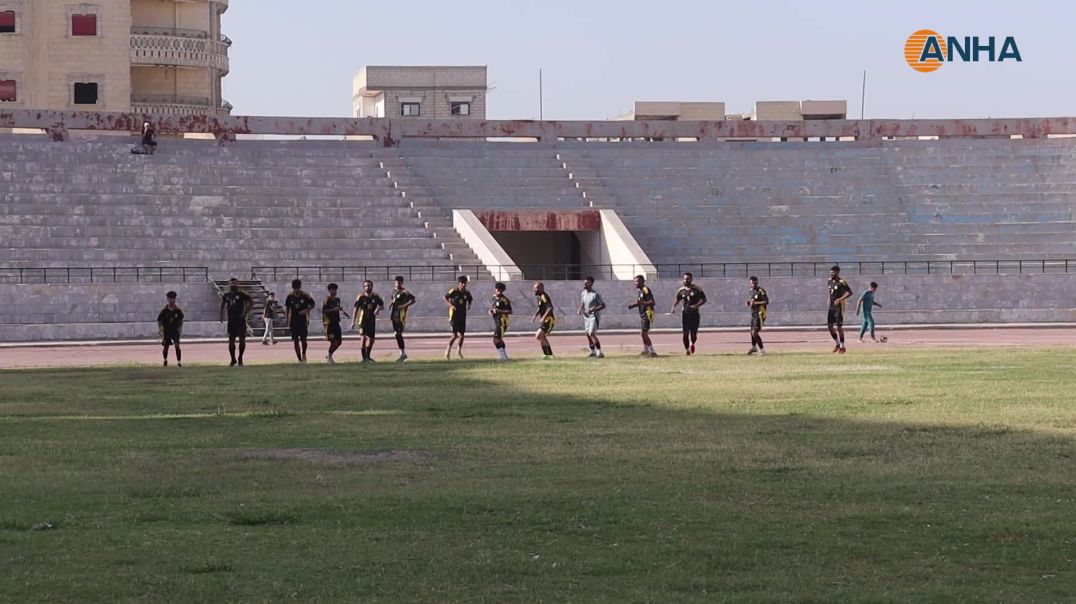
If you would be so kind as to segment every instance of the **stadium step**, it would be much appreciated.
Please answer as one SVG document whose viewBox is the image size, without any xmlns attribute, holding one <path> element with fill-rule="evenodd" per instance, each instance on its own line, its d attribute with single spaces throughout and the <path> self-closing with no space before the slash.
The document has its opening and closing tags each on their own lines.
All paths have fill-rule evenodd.
<svg viewBox="0 0 1076 604">
<path fill-rule="evenodd" d="M 387 157 L 378 163 L 392 183 L 393 188 L 409 203 L 423 221 L 424 226 L 448 256 L 461 270 L 465 266 L 476 266 L 482 264 L 477 255 L 453 228 L 449 214 L 428 192 L 421 179 L 411 172 L 404 160 L 398 157 Z"/>
</svg>

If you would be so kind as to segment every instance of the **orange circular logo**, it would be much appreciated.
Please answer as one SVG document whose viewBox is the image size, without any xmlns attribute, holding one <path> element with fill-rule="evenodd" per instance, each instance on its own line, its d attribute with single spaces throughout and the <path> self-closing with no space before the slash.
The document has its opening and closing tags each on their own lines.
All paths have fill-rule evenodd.
<svg viewBox="0 0 1076 604">
<path fill-rule="evenodd" d="M 921 60 L 929 39 L 935 42 L 942 55 L 946 55 L 947 51 L 945 39 L 941 34 L 929 29 L 924 29 L 915 32 L 908 37 L 904 47 L 905 58 L 910 67 L 920 72 L 931 72 L 940 68 L 944 63 L 937 58 L 933 57 Z"/>
</svg>

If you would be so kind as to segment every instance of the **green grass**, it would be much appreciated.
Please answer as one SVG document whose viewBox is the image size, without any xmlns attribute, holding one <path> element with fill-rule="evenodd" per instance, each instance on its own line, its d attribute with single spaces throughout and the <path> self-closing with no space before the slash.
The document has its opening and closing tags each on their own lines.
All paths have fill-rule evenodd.
<svg viewBox="0 0 1076 604">
<path fill-rule="evenodd" d="M 993 349 L 740 357 L 564 359 L 552 363 L 424 362 L 390 365 L 134 368 L 0 372 L 0 600 L 9 601 L 544 601 L 933 601 L 1062 602 L 1076 599 L 1076 350 Z"/>
</svg>

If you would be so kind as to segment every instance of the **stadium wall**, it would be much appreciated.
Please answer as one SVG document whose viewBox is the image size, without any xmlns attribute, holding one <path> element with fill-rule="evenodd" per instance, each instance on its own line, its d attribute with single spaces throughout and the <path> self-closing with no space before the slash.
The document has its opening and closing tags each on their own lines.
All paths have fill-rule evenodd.
<svg viewBox="0 0 1076 604">
<path fill-rule="evenodd" d="M 0 290 L 0 342 L 139 339 L 156 337 L 156 318 L 168 289 L 176 290 L 187 317 L 185 337 L 222 337 L 225 329 L 217 321 L 219 300 L 208 284 L 140 285 L 13 285 Z M 880 325 L 1042 323 L 1076 322 L 1076 274 L 985 276 L 859 276 L 849 279 L 855 293 L 846 315 L 846 324 L 855 324 L 854 301 L 872 279 L 882 284 L 876 299 L 885 307 L 875 312 Z M 762 283 L 773 301 L 767 327 L 824 325 L 826 312 L 826 278 L 765 278 Z M 710 299 L 703 312 L 703 327 L 734 327 L 748 324 L 746 278 L 697 279 Z M 444 333 L 448 325 L 442 297 L 452 283 L 412 283 L 409 287 L 419 300 L 409 316 L 410 332 Z M 599 281 L 596 287 L 610 307 L 603 317 L 603 329 L 637 329 L 637 311 L 625 309 L 635 298 L 634 286 L 628 281 Z M 574 314 L 581 285 L 579 281 L 553 281 L 545 283 L 557 309 L 558 331 L 581 330 L 581 319 Z M 529 281 L 511 285 L 508 292 L 516 311 L 511 324 L 512 333 L 532 332 L 530 317 L 536 308 Z M 680 282 L 673 280 L 659 280 L 649 283 L 658 301 L 656 328 L 679 328 L 679 316 L 666 315 Z M 473 283 L 471 288 L 476 300 L 470 327 L 476 334 L 490 331 L 483 309 L 492 289 L 490 283 Z M 360 283 L 342 283 L 341 296 L 349 303 L 361 288 Z M 325 283 L 306 283 L 306 289 L 321 301 Z M 289 283 L 267 284 L 281 296 L 289 290 Z M 392 333 L 386 313 L 378 329 L 383 335 Z M 391 283 L 377 283 L 377 291 L 386 297 Z"/>
</svg>

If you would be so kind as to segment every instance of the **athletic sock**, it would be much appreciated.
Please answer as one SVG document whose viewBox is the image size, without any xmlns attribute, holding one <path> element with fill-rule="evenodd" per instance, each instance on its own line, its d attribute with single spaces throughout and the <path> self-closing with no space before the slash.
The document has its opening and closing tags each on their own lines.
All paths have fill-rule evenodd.
<svg viewBox="0 0 1076 604">
<path fill-rule="evenodd" d="M 175 348 L 175 352 L 176 360 L 177 362 L 181 362 L 181 351 L 178 345 Z"/>
<path fill-rule="evenodd" d="M 543 345 L 542 348 L 544 354 L 550 357 L 553 353 L 551 346 L 547 345 Z"/>
</svg>

